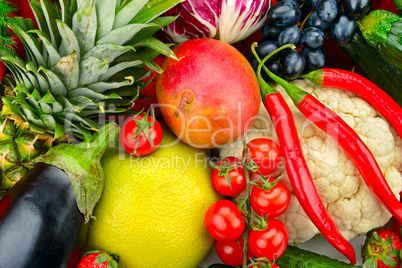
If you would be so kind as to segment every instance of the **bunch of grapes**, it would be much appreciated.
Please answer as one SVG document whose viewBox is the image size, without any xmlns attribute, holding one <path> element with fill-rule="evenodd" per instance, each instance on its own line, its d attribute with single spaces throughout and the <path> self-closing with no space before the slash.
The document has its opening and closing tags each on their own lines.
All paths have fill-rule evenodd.
<svg viewBox="0 0 402 268">
<path fill-rule="evenodd" d="M 294 44 L 298 48 L 296 50 L 286 49 L 281 54 L 277 54 L 266 63 L 267 68 L 277 75 L 282 76 L 290 80 L 297 78 L 301 74 L 325 67 L 326 61 L 325 53 L 322 48 L 327 36 L 331 35 L 336 44 L 343 46 L 349 43 L 353 37 L 357 26 L 356 20 L 367 14 L 371 7 L 372 0 L 301 0 L 297 1 L 293 0 L 282 0 L 271 7 L 268 13 L 268 22 L 263 26 L 262 31 L 263 39 L 259 41 L 256 51 L 258 55 L 261 59 L 276 49 L 286 44 Z M 259 64 L 253 55 L 249 60 L 255 71 Z M 268 76 L 263 71 L 263 78 L 269 80 Z"/>
</svg>

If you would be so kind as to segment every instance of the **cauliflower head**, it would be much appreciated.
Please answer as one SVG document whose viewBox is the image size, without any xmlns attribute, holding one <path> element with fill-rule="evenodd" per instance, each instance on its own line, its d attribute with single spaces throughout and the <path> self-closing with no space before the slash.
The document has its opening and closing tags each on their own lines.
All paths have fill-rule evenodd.
<svg viewBox="0 0 402 268">
<path fill-rule="evenodd" d="M 284 97 L 292 111 L 295 121 L 305 158 L 318 192 L 329 214 L 344 237 L 348 240 L 365 233 L 372 229 L 386 224 L 392 216 L 369 190 L 354 164 L 332 138 L 305 118 L 294 105 L 281 86 L 273 85 Z M 313 95 L 339 115 L 352 127 L 371 150 L 392 190 L 397 197 L 402 189 L 402 141 L 394 129 L 374 108 L 361 98 L 354 94 L 340 89 L 319 87 L 306 80 L 296 80 L 292 83 Z M 290 242 L 300 243 L 309 240 L 319 232 L 303 210 L 293 192 L 282 160 L 278 168 L 272 175 L 276 176 L 283 175 L 282 180 L 292 192 L 290 207 L 284 214 L 278 217 L 286 226 L 289 232 Z M 273 125 L 265 108 L 261 105 L 258 117 L 253 126 L 244 138 L 248 141 L 256 138 L 265 137 L 277 141 L 277 139 Z M 236 156 L 241 158 L 242 146 L 242 139 L 220 149 L 220 157 Z"/>
</svg>

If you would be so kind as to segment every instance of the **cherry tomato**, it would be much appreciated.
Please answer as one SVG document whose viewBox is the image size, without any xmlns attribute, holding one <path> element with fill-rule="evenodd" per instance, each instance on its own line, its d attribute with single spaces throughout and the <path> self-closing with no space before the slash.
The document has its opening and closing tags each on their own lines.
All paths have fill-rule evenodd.
<svg viewBox="0 0 402 268">
<path fill-rule="evenodd" d="M 274 218 L 284 213 L 288 209 L 290 202 L 291 195 L 289 190 L 283 182 L 279 181 L 270 189 L 266 190 L 262 189 L 256 186 L 253 186 L 250 197 L 250 202 L 252 207 L 257 214 L 264 217 L 268 216 L 269 220 L 270 219 Z M 269 180 L 270 183 L 276 179 L 272 177 Z M 263 183 L 257 183 L 261 185 Z"/>
<path fill-rule="evenodd" d="M 233 241 L 239 238 L 242 234 L 244 230 L 245 226 L 244 220 L 239 210 L 235 204 L 231 201 L 227 200 L 219 200 L 210 206 L 207 211 L 205 217 L 205 224 L 207 229 L 210 234 L 215 240 L 222 241 Z"/>
<path fill-rule="evenodd" d="M 230 187 L 224 174 L 220 175 L 221 171 L 217 168 L 214 168 L 212 175 L 212 183 L 216 191 L 217 191 L 223 195 L 228 196 L 234 196 L 239 194 L 245 190 L 247 185 L 245 172 L 243 166 L 236 164 L 230 164 L 233 163 L 238 163 L 242 161 L 235 157 L 226 157 L 224 159 L 228 167 L 226 172 L 227 172 L 230 179 Z M 220 160 L 216 165 L 223 166 L 223 160 Z M 237 166 L 232 169 L 229 168 L 235 166 Z"/>
<path fill-rule="evenodd" d="M 238 266 L 242 265 L 243 261 L 244 253 L 243 251 L 244 247 L 244 239 L 242 235 L 238 240 L 234 241 L 216 241 L 215 248 L 217 254 L 221 261 L 226 264 L 232 266 Z M 247 254 L 247 259 L 249 260 L 253 257 L 250 251 L 248 249 Z"/>
<path fill-rule="evenodd" d="M 250 151 L 250 157 L 257 165 L 259 169 L 258 170 L 265 176 L 267 176 L 273 172 L 277 167 L 280 161 L 281 157 L 280 149 L 278 145 L 272 140 L 267 138 L 258 138 L 248 142 L 246 146 Z"/>
<path fill-rule="evenodd" d="M 139 115 L 129 117 L 122 126 L 120 130 L 119 137 L 119 141 L 123 149 L 128 153 L 135 156 L 144 156 L 149 154 L 155 151 L 159 146 L 162 140 L 163 136 L 163 131 L 161 126 L 159 122 L 151 116 L 146 114 L 137 114 Z M 138 128 L 143 125 L 145 129 L 140 129 Z M 149 133 L 149 140 L 146 133 Z"/>
<path fill-rule="evenodd" d="M 260 258 L 265 257 L 271 261 L 272 261 L 280 257 L 285 251 L 287 247 L 289 239 L 288 231 L 283 223 L 276 219 L 272 219 L 268 221 L 268 225 L 266 229 L 259 231 L 251 230 L 249 234 L 248 245 L 253 255 Z"/>
</svg>

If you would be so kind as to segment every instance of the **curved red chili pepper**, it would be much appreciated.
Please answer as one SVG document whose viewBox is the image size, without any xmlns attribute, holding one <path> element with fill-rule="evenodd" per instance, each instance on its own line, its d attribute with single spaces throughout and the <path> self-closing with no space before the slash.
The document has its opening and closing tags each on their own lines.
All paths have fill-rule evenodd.
<svg viewBox="0 0 402 268">
<path fill-rule="evenodd" d="M 353 72 L 343 70 L 330 68 L 318 69 L 300 77 L 308 79 L 315 84 L 324 87 L 332 87 L 341 89 L 355 93 L 365 100 L 377 110 L 381 115 L 387 119 L 396 130 L 402 139 L 402 109 L 395 100 L 390 97 L 389 95 L 376 85 L 367 79 Z"/>
<path fill-rule="evenodd" d="M 298 105 L 299 110 L 311 121 L 335 140 L 353 161 L 363 178 L 366 184 L 371 191 L 377 198 L 391 213 L 398 221 L 402 221 L 402 205 L 392 191 L 382 173 L 373 155 L 370 150 L 353 129 L 338 115 L 329 108 L 324 105 L 312 95 L 307 95 Z"/>
<path fill-rule="evenodd" d="M 276 130 L 280 145 L 282 156 L 284 157 L 287 173 L 294 192 L 300 204 L 309 218 L 323 235 L 330 244 L 349 259 L 352 264 L 356 263 L 355 251 L 351 244 L 342 236 L 327 212 L 319 196 L 308 168 L 304 157 L 294 121 L 293 115 L 283 97 L 280 93 L 267 94 L 264 104 L 270 116 Z"/>
</svg>

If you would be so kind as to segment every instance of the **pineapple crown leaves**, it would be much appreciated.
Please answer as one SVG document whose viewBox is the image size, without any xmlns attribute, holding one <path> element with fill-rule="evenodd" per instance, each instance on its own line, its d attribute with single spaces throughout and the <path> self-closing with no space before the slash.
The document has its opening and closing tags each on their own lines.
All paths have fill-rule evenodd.
<svg viewBox="0 0 402 268">
<path fill-rule="evenodd" d="M 33 160 L 34 164 L 42 162 L 52 165 L 66 172 L 72 183 L 76 198 L 77 205 L 80 211 L 84 216 L 86 222 L 93 218 L 92 211 L 99 200 L 103 191 L 104 185 L 104 174 L 100 162 L 102 156 L 105 151 L 118 135 L 120 129 L 115 123 L 111 123 L 104 126 L 89 139 L 89 142 L 84 142 L 78 145 L 66 143 L 62 143 L 50 149 L 46 154 L 38 156 Z"/>
<path fill-rule="evenodd" d="M 33 127 L 54 135 L 56 139 L 63 137 L 68 133 L 77 138 L 88 140 L 93 132 L 99 129 L 99 119 L 109 114 L 120 114 L 128 112 L 129 107 L 138 96 L 138 91 L 143 89 L 147 83 L 140 80 L 149 76 L 152 70 L 162 72 L 161 68 L 152 59 L 161 53 L 169 57 L 176 58 L 169 46 L 153 37 L 156 32 L 173 21 L 177 17 L 157 17 L 168 9 L 180 2 L 180 0 L 134 0 L 130 1 L 112 0 L 59 0 L 58 4 L 53 4 L 48 0 L 31 0 L 30 4 L 38 23 L 39 29 L 35 29 L 32 20 L 17 17 L 8 23 L 9 28 L 15 32 L 22 41 L 26 49 L 27 60 L 25 61 L 4 49 L 0 49 L 0 57 L 15 76 L 17 84 L 22 86 L 16 88 L 17 96 L 23 93 L 23 97 L 4 101 L 11 106 L 6 109 L 26 121 Z M 145 65 L 150 71 L 144 70 Z"/>
<path fill-rule="evenodd" d="M 0 45 L 6 48 L 11 49 L 12 49 L 13 40 L 11 36 L 11 34 L 8 28 L 7 27 L 7 23 L 12 19 L 8 17 L 10 13 L 14 12 L 16 8 L 14 5 L 6 0 L 0 0 Z"/>
</svg>

